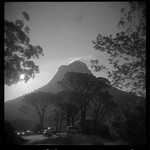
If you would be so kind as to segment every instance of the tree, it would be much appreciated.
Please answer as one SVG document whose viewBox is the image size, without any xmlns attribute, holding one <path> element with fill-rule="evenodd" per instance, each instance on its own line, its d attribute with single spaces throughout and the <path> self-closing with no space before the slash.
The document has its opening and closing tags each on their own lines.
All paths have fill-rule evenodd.
<svg viewBox="0 0 150 150">
<path fill-rule="evenodd" d="M 60 113 L 60 118 L 59 131 L 61 132 L 63 122 L 65 118 L 65 114 L 64 111 L 61 110 Z"/>
<path fill-rule="evenodd" d="M 62 102 L 57 102 L 58 99 L 56 99 L 54 103 L 55 105 L 55 109 L 53 110 L 54 112 L 54 119 L 56 131 L 61 131 L 62 125 L 65 118 L 66 120 L 66 116 L 65 111 L 60 103 Z"/>
<path fill-rule="evenodd" d="M 39 133 L 37 132 L 41 131 L 41 124 L 37 124 L 33 126 L 33 132 L 35 133 Z"/>
<path fill-rule="evenodd" d="M 101 52 L 105 52 L 110 55 L 109 64 L 113 64 L 114 70 L 110 71 L 106 66 L 100 65 L 98 60 L 91 60 L 92 66 L 95 70 L 96 71 L 103 71 L 107 73 L 108 77 L 108 78 L 111 82 L 112 85 L 120 88 L 125 87 L 127 88 L 130 87 L 132 92 L 142 96 L 145 96 L 145 86 L 146 66 L 145 68 L 146 60 L 146 7 L 145 3 L 137 2 L 132 2 L 134 3 L 130 3 L 130 9 L 127 13 L 123 7 L 121 11 L 124 15 L 120 20 L 118 24 L 119 31 L 114 38 L 112 35 L 108 36 L 103 36 L 99 33 L 96 39 L 93 43 L 95 50 L 99 50 Z"/>
<path fill-rule="evenodd" d="M 94 130 L 96 131 L 98 123 L 103 119 L 103 117 L 113 109 L 118 106 L 116 105 L 118 104 L 116 104 L 111 100 L 110 99 L 114 97 L 110 95 L 109 92 L 110 91 L 106 91 L 104 92 L 98 93 L 94 96 L 92 101 L 91 102 L 92 111 L 91 113 L 94 120 Z"/>
<path fill-rule="evenodd" d="M 92 98 L 97 92 L 101 92 L 101 90 L 110 86 L 110 85 L 109 81 L 104 78 L 97 78 L 94 76 L 90 74 L 91 75 L 84 73 L 86 74 L 82 73 L 69 72 L 65 74 L 63 79 L 62 80 L 58 82 L 58 86 L 59 85 L 65 88 L 65 89 L 74 91 L 78 97 L 77 102 L 79 106 L 81 114 L 81 128 L 84 130 L 86 116 L 87 108 L 89 105 Z"/>
<path fill-rule="evenodd" d="M 119 112 L 114 114 L 108 119 L 107 120 L 107 124 L 110 130 L 111 135 L 116 138 L 118 138 L 130 144 L 131 145 L 145 145 L 146 143 L 146 107 L 144 99 L 138 98 L 136 102 L 132 103 L 129 103 L 124 109 Z"/>
<path fill-rule="evenodd" d="M 37 93 L 33 93 L 29 94 L 24 97 L 23 102 L 27 103 L 28 104 L 27 106 L 25 105 L 21 107 L 20 106 L 20 111 L 25 113 L 29 111 L 33 112 L 37 114 L 38 114 L 40 120 L 41 128 L 42 130 L 43 128 L 44 116 L 47 110 L 49 110 L 51 105 L 53 102 L 55 98 L 55 95 L 50 93 L 38 92 Z"/>
<path fill-rule="evenodd" d="M 5 78 L 5 84 L 9 86 L 17 83 L 20 81 L 20 75 L 24 73 L 25 77 L 24 79 L 26 83 L 32 76 L 34 78 L 36 73 L 40 72 L 39 71 L 39 67 L 32 61 L 32 59 L 39 58 L 40 55 L 43 55 L 43 49 L 38 45 L 34 46 L 31 44 L 30 43 L 30 39 L 28 35 L 30 30 L 29 27 L 24 25 L 24 21 L 22 20 L 17 20 L 14 22 L 9 21 L 5 20 L 4 23 L 4 58 L 5 68 L 4 72 Z M 27 21 L 29 21 L 29 15 L 25 12 L 22 13 L 22 14 Z"/>
<path fill-rule="evenodd" d="M 55 114 L 54 119 L 56 131 L 58 131 L 58 127 L 59 119 L 59 113 L 58 109 L 54 109 Z"/>
<path fill-rule="evenodd" d="M 75 92 L 73 91 L 64 91 L 60 92 L 57 94 L 58 98 L 57 104 L 65 113 L 67 121 L 67 125 L 72 125 L 70 124 L 74 125 L 74 122 L 78 120 L 79 118 L 79 108 L 77 104 L 77 98 L 78 98 Z"/>
<path fill-rule="evenodd" d="M 28 130 L 30 129 L 31 131 L 32 126 L 31 121 L 23 119 L 16 119 L 12 121 L 11 122 L 11 123 L 15 129 L 15 130 L 19 131 Z"/>
</svg>

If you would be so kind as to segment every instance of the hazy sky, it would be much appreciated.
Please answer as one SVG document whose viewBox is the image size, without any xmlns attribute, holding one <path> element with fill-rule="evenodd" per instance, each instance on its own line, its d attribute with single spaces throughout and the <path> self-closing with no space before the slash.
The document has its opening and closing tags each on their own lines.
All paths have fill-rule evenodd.
<svg viewBox="0 0 150 150">
<path fill-rule="evenodd" d="M 92 45 L 92 40 L 95 40 L 98 34 L 99 33 L 103 35 L 114 35 L 117 31 L 117 24 L 121 16 L 120 8 L 128 8 L 128 2 L 13 2 L 5 4 L 5 19 L 10 21 L 14 21 L 22 18 L 22 12 L 26 12 L 29 14 L 30 18 L 29 22 L 25 22 L 30 28 L 30 32 L 29 36 L 31 40 L 31 44 L 36 45 L 40 45 L 44 51 L 44 55 L 34 62 L 40 67 L 40 73 L 36 75 L 35 79 L 30 79 L 27 83 L 21 82 L 15 85 L 9 87 L 5 85 L 5 101 L 16 98 L 26 93 L 31 92 L 37 89 L 46 84 L 50 81 L 57 71 L 59 66 L 68 64 L 74 60 L 78 59 L 82 59 L 87 64 L 90 70 L 90 65 L 89 60 L 92 58 L 99 58 L 101 64 L 108 65 L 108 55 L 95 51 Z M 105 76 L 104 74 L 100 73 L 96 73 L 96 75 Z"/>
</svg>

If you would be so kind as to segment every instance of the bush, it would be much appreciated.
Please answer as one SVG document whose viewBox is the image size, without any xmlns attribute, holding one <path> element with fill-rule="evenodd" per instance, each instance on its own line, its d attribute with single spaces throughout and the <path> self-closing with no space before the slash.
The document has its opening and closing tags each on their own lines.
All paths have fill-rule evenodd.
<svg viewBox="0 0 150 150">
<path fill-rule="evenodd" d="M 99 124 L 98 128 L 94 131 L 94 135 L 95 135 L 105 138 L 111 138 L 109 131 L 109 129 L 107 125 L 105 124 Z"/>
<path fill-rule="evenodd" d="M 134 104 L 130 104 L 120 112 L 116 114 L 113 115 L 107 122 L 111 135 L 116 139 L 120 139 L 124 141 L 129 143 L 131 145 L 145 145 L 146 143 L 146 125 L 145 123 L 146 119 L 145 109 L 145 105 L 144 105 L 138 101 Z"/>
<path fill-rule="evenodd" d="M 39 131 L 41 132 L 41 125 L 40 124 L 36 124 L 33 128 L 33 132 L 36 133 Z"/>
<path fill-rule="evenodd" d="M 92 135 L 93 131 L 87 124 L 86 126 L 84 126 L 83 130 L 82 128 L 82 133 L 88 135 Z"/>
<path fill-rule="evenodd" d="M 15 132 L 14 128 L 9 122 L 5 122 L 5 130 L 3 131 L 5 131 L 4 135 L 5 143 L 9 145 L 19 144 L 17 145 L 22 144 L 23 144 L 27 142 L 27 140 L 23 139 L 15 134 Z"/>
<path fill-rule="evenodd" d="M 109 127 L 105 124 L 103 123 L 99 123 L 97 127 L 97 129 L 95 129 L 92 123 L 94 122 L 91 123 L 91 121 L 87 121 L 87 122 L 82 130 L 82 134 L 83 133 L 87 135 L 94 135 L 106 138 L 111 138 L 109 131 Z"/>
</svg>

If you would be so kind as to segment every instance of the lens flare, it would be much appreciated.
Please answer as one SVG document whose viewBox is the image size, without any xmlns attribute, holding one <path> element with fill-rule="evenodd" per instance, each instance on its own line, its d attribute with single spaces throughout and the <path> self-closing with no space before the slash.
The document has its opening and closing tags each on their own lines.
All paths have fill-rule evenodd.
<svg viewBox="0 0 150 150">
<path fill-rule="evenodd" d="M 25 78 L 25 74 L 21 74 L 20 77 L 20 79 L 24 79 Z"/>
</svg>

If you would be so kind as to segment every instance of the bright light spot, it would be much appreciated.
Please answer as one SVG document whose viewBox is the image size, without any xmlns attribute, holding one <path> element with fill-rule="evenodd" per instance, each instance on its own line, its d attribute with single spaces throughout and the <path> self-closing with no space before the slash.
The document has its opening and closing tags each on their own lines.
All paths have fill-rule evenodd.
<svg viewBox="0 0 150 150">
<path fill-rule="evenodd" d="M 21 74 L 20 77 L 20 79 L 24 79 L 25 75 L 26 74 Z"/>
</svg>

